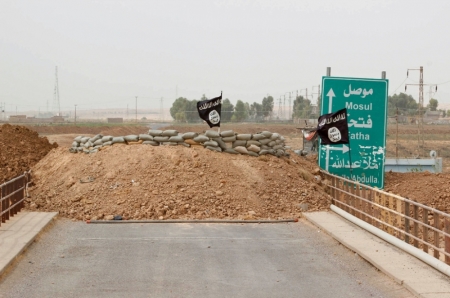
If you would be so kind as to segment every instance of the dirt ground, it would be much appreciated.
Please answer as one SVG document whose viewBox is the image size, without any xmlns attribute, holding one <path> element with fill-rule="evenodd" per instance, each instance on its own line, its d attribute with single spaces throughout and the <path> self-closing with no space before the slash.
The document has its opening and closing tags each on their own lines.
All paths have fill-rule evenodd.
<svg viewBox="0 0 450 298">
<path fill-rule="evenodd" d="M 110 218 L 115 215 L 120 215 L 127 219 L 169 219 L 173 218 L 196 219 L 210 218 L 239 219 L 285 218 L 300 217 L 303 210 L 315 211 L 329 208 L 330 198 L 326 192 L 326 182 L 318 178 L 316 161 L 291 153 L 290 157 L 279 158 L 271 156 L 255 157 L 212 152 L 199 146 L 186 147 L 155 147 L 139 145 L 115 145 L 92 155 L 68 153 L 68 149 L 75 136 L 101 133 L 115 136 L 144 133 L 148 127 L 54 127 L 36 127 L 40 134 L 60 144 L 59 148 L 53 149 L 42 158 L 55 145 L 51 145 L 46 138 L 39 138 L 36 133 L 22 127 L 5 135 L 8 126 L 3 125 L 0 145 L 8 144 L 10 149 L 1 151 L 2 168 L 9 169 L 16 159 L 7 159 L 5 152 L 22 149 L 21 140 L 26 140 L 30 134 L 41 143 L 33 143 L 31 151 L 42 155 L 25 158 L 30 153 L 22 154 L 20 172 L 32 166 L 34 185 L 30 190 L 31 196 L 26 204 L 29 210 L 59 211 L 62 216 L 79 220 Z M 386 173 L 385 190 L 413 199 L 446 212 L 450 212 L 450 173 L 432 174 L 426 173 Z M 239 133 L 254 133 L 265 130 L 277 132 L 285 136 L 287 145 L 294 149 L 301 149 L 302 141 L 299 129 L 291 125 L 238 124 L 225 126 L 222 130 L 232 129 Z M 186 132 L 190 131 L 201 132 L 208 128 L 203 125 L 177 125 L 163 128 Z M 442 127 L 442 134 L 448 134 L 447 129 Z M 44 147 L 47 151 L 38 149 Z"/>
<path fill-rule="evenodd" d="M 46 155 L 52 148 L 56 148 L 58 146 L 56 143 L 50 144 L 47 138 L 38 136 L 38 133 L 23 126 L 5 124 L 0 126 L 0 184 L 22 174 L 27 171 Z"/>
</svg>

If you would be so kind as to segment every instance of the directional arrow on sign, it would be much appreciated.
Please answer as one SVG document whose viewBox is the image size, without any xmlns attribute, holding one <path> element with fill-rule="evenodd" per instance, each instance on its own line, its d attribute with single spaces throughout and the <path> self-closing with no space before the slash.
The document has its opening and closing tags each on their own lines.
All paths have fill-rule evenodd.
<svg viewBox="0 0 450 298">
<path fill-rule="evenodd" d="M 338 147 L 332 146 L 327 145 L 327 149 L 330 150 L 338 151 L 342 151 L 342 153 L 345 153 L 349 151 L 349 147 L 344 144 L 343 145 L 342 147 Z"/>
<path fill-rule="evenodd" d="M 327 145 L 326 148 L 326 163 L 325 167 L 326 171 L 328 171 L 329 165 L 329 151 L 333 151 L 331 150 L 338 151 L 342 151 L 343 154 L 349 151 L 349 147 L 344 144 L 343 145 L 342 147 L 338 147 Z"/>
<path fill-rule="evenodd" d="M 334 96 L 335 98 L 335 94 L 332 88 L 331 87 L 326 96 L 330 97 L 329 98 L 329 108 L 328 113 L 331 113 L 332 111 L 332 100 Z"/>
</svg>

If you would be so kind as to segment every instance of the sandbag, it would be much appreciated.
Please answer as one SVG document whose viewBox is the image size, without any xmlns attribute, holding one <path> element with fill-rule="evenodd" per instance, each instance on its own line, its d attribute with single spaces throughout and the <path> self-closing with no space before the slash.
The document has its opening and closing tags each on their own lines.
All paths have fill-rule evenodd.
<svg viewBox="0 0 450 298">
<path fill-rule="evenodd" d="M 154 137 L 157 136 L 161 135 L 162 134 L 162 130 L 149 130 L 148 134 Z"/>
<path fill-rule="evenodd" d="M 78 153 L 78 151 L 76 147 L 71 147 L 70 149 L 69 147 L 69 152 L 72 153 Z"/>
<path fill-rule="evenodd" d="M 130 145 L 139 145 L 143 143 L 143 140 L 139 140 L 137 141 L 127 142 L 129 146 Z"/>
<path fill-rule="evenodd" d="M 258 141 L 252 140 L 248 140 L 246 146 L 247 144 L 247 147 L 251 145 L 261 146 L 261 143 Z"/>
<path fill-rule="evenodd" d="M 279 144 L 283 144 L 283 141 L 281 139 L 278 139 L 276 140 L 275 141 L 277 145 Z"/>
<path fill-rule="evenodd" d="M 227 137 L 223 137 L 222 140 L 225 142 L 232 142 L 236 141 L 236 136 L 232 135 L 234 136 Z"/>
<path fill-rule="evenodd" d="M 153 140 L 153 136 L 152 136 L 148 134 L 139 134 L 139 140 L 147 141 L 151 141 Z"/>
<path fill-rule="evenodd" d="M 184 140 L 182 136 L 176 135 L 178 136 L 172 136 L 169 138 L 169 142 L 184 142 Z"/>
<path fill-rule="evenodd" d="M 78 137 L 74 138 L 74 141 L 78 143 L 80 143 L 82 138 L 84 137 L 82 136 L 76 136 Z"/>
<path fill-rule="evenodd" d="M 275 154 L 277 157 L 281 157 L 285 155 L 285 151 L 280 149 L 276 150 Z"/>
<path fill-rule="evenodd" d="M 76 148 L 78 152 L 82 152 L 84 148 L 80 147 L 78 147 Z"/>
<path fill-rule="evenodd" d="M 194 141 L 198 143 L 202 143 L 207 141 L 210 139 L 207 136 L 203 135 L 199 135 L 193 139 Z"/>
<path fill-rule="evenodd" d="M 104 141 L 103 146 L 111 146 L 112 145 L 112 141 L 107 141 L 109 142 L 105 142 Z"/>
<path fill-rule="evenodd" d="M 248 153 L 247 154 L 251 156 L 257 157 L 260 155 L 257 153 L 252 151 L 248 151 Z"/>
<path fill-rule="evenodd" d="M 228 131 L 224 131 L 220 133 L 220 136 L 225 137 L 231 137 L 235 136 L 235 134 L 233 130 L 226 130 Z"/>
<path fill-rule="evenodd" d="M 206 146 L 206 149 L 212 150 L 213 151 L 222 152 L 222 149 L 219 147 L 210 146 Z"/>
<path fill-rule="evenodd" d="M 238 154 L 240 153 L 235 150 L 231 148 L 228 148 L 226 149 L 222 152 L 233 154 Z"/>
<path fill-rule="evenodd" d="M 184 142 L 190 145 L 201 145 L 200 143 L 196 142 L 192 139 L 186 139 Z"/>
<path fill-rule="evenodd" d="M 128 136 L 124 136 L 124 140 L 128 142 L 137 142 L 139 139 L 137 135 L 126 135 Z"/>
<path fill-rule="evenodd" d="M 211 140 L 204 142 L 203 145 L 206 146 L 216 147 L 219 146 L 217 142 L 212 140 Z"/>
<path fill-rule="evenodd" d="M 261 134 L 265 136 L 266 138 L 270 138 L 272 135 L 272 133 L 268 131 L 264 131 L 259 134 Z"/>
<path fill-rule="evenodd" d="M 252 136 L 251 134 L 237 134 L 236 137 L 237 140 L 251 140 Z"/>
<path fill-rule="evenodd" d="M 174 136 L 178 136 L 178 131 L 174 130 L 166 130 L 162 132 L 161 135 L 162 136 L 170 136 L 168 137 Z"/>
<path fill-rule="evenodd" d="M 280 149 L 283 149 L 284 146 L 282 145 L 276 145 L 272 147 L 272 149 L 276 150 Z"/>
<path fill-rule="evenodd" d="M 93 144 L 95 146 L 102 145 L 103 144 L 102 139 L 100 139 L 96 140 Z"/>
<path fill-rule="evenodd" d="M 169 136 L 156 136 L 152 139 L 155 141 L 160 142 L 167 142 L 169 140 Z"/>
<path fill-rule="evenodd" d="M 153 141 L 143 141 L 143 143 L 141 144 L 147 145 L 158 146 L 160 145 L 159 142 Z"/>
<path fill-rule="evenodd" d="M 277 133 L 273 133 L 271 137 L 269 138 L 272 140 L 276 140 L 281 137 L 280 136 L 278 133 Z"/>
<path fill-rule="evenodd" d="M 266 145 L 261 145 L 260 147 L 262 148 L 260 149 L 267 150 L 273 149 L 272 148 Z"/>
<path fill-rule="evenodd" d="M 234 148 L 240 146 L 241 146 L 245 147 L 247 142 L 248 141 L 242 140 L 238 140 L 234 142 L 233 141 L 232 147 Z"/>
<path fill-rule="evenodd" d="M 75 141 L 72 143 L 72 147 L 78 147 L 79 143 Z"/>
<path fill-rule="evenodd" d="M 103 136 L 101 140 L 103 141 L 101 142 L 107 142 L 112 141 L 113 137 L 111 136 Z"/>
<path fill-rule="evenodd" d="M 98 140 L 102 138 L 103 136 L 99 134 L 89 139 L 90 142 L 93 143 Z"/>
<path fill-rule="evenodd" d="M 216 138 L 220 137 L 220 135 L 218 131 L 211 130 L 207 130 L 205 133 L 206 136 L 210 138 Z"/>
<path fill-rule="evenodd" d="M 252 140 L 254 140 L 258 141 L 262 139 L 267 138 L 262 134 L 253 134 L 252 136 Z"/>
<path fill-rule="evenodd" d="M 276 142 L 274 141 L 272 141 L 267 144 L 269 147 L 272 147 L 276 145 Z"/>
<path fill-rule="evenodd" d="M 91 137 L 83 137 L 82 136 L 81 141 L 80 143 L 84 143 L 83 144 L 87 142 L 90 138 Z"/>
<path fill-rule="evenodd" d="M 247 147 L 247 150 L 250 151 L 258 153 L 261 149 L 261 148 L 255 145 L 249 145 L 251 146 Z"/>
<path fill-rule="evenodd" d="M 92 147 L 94 145 L 89 141 L 88 141 L 82 146 L 87 149 L 88 148 Z"/>
<path fill-rule="evenodd" d="M 125 139 L 122 137 L 113 137 L 112 144 L 121 143 L 126 143 Z"/>
<path fill-rule="evenodd" d="M 217 142 L 219 147 L 221 147 L 223 150 L 227 148 L 227 147 L 225 143 L 222 139 L 223 138 L 218 137 L 220 138 L 214 138 L 213 141 Z"/>
<path fill-rule="evenodd" d="M 177 146 L 178 144 L 178 142 L 171 142 L 167 141 L 169 142 L 161 142 L 160 144 L 164 146 Z"/>
<path fill-rule="evenodd" d="M 260 139 L 259 141 L 262 145 L 266 145 L 271 142 L 270 138 L 266 138 L 264 139 Z"/>
<path fill-rule="evenodd" d="M 191 147 L 191 145 L 187 143 L 183 142 L 179 142 L 178 145 L 181 145 L 187 147 Z"/>
<path fill-rule="evenodd" d="M 242 146 L 238 146 L 234 148 L 234 150 L 242 154 L 248 154 L 248 150 L 244 147 Z"/>
<path fill-rule="evenodd" d="M 192 139 L 198 136 L 198 133 L 192 132 L 186 132 L 188 133 L 184 133 L 182 136 L 183 139 Z"/>
<path fill-rule="evenodd" d="M 259 153 L 259 155 L 262 155 L 271 154 L 270 151 L 271 150 L 262 149 Z"/>
</svg>

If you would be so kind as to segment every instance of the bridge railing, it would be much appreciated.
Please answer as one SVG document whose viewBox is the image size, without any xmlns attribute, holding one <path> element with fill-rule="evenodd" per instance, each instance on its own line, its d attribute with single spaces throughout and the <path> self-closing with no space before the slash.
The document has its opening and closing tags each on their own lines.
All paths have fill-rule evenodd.
<svg viewBox="0 0 450 298">
<path fill-rule="evenodd" d="M 8 181 L 0 185 L 0 225 L 8 220 L 15 215 L 23 208 L 27 190 L 28 183 L 31 182 L 31 170 L 23 174 Z"/>
<path fill-rule="evenodd" d="M 326 172 L 322 172 L 330 183 L 329 186 L 334 205 L 354 216 L 417 248 L 450 265 L 450 214 L 441 211 L 409 199 L 390 193 L 350 180 Z"/>
</svg>

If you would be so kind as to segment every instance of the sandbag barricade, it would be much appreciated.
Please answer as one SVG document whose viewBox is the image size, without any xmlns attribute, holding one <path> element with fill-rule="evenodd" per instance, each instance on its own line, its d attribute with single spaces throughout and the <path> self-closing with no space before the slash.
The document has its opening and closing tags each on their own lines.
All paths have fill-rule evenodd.
<svg viewBox="0 0 450 298">
<path fill-rule="evenodd" d="M 75 137 L 69 152 L 74 153 L 84 152 L 88 154 L 97 152 L 103 148 L 109 146 L 138 144 L 156 146 L 175 146 L 179 145 L 187 147 L 196 146 L 202 146 L 208 150 L 233 154 L 240 154 L 254 156 L 255 157 L 268 154 L 280 157 L 289 155 L 286 151 L 285 141 L 284 137 L 277 133 L 265 131 L 254 134 L 238 134 L 231 130 L 228 130 L 220 133 L 212 130 L 208 130 L 204 133 L 199 134 L 194 132 L 180 133 L 175 130 L 149 130 L 148 134 L 131 135 L 115 137 L 111 136 L 103 136 L 99 134 L 91 138 L 83 136 Z"/>
</svg>

